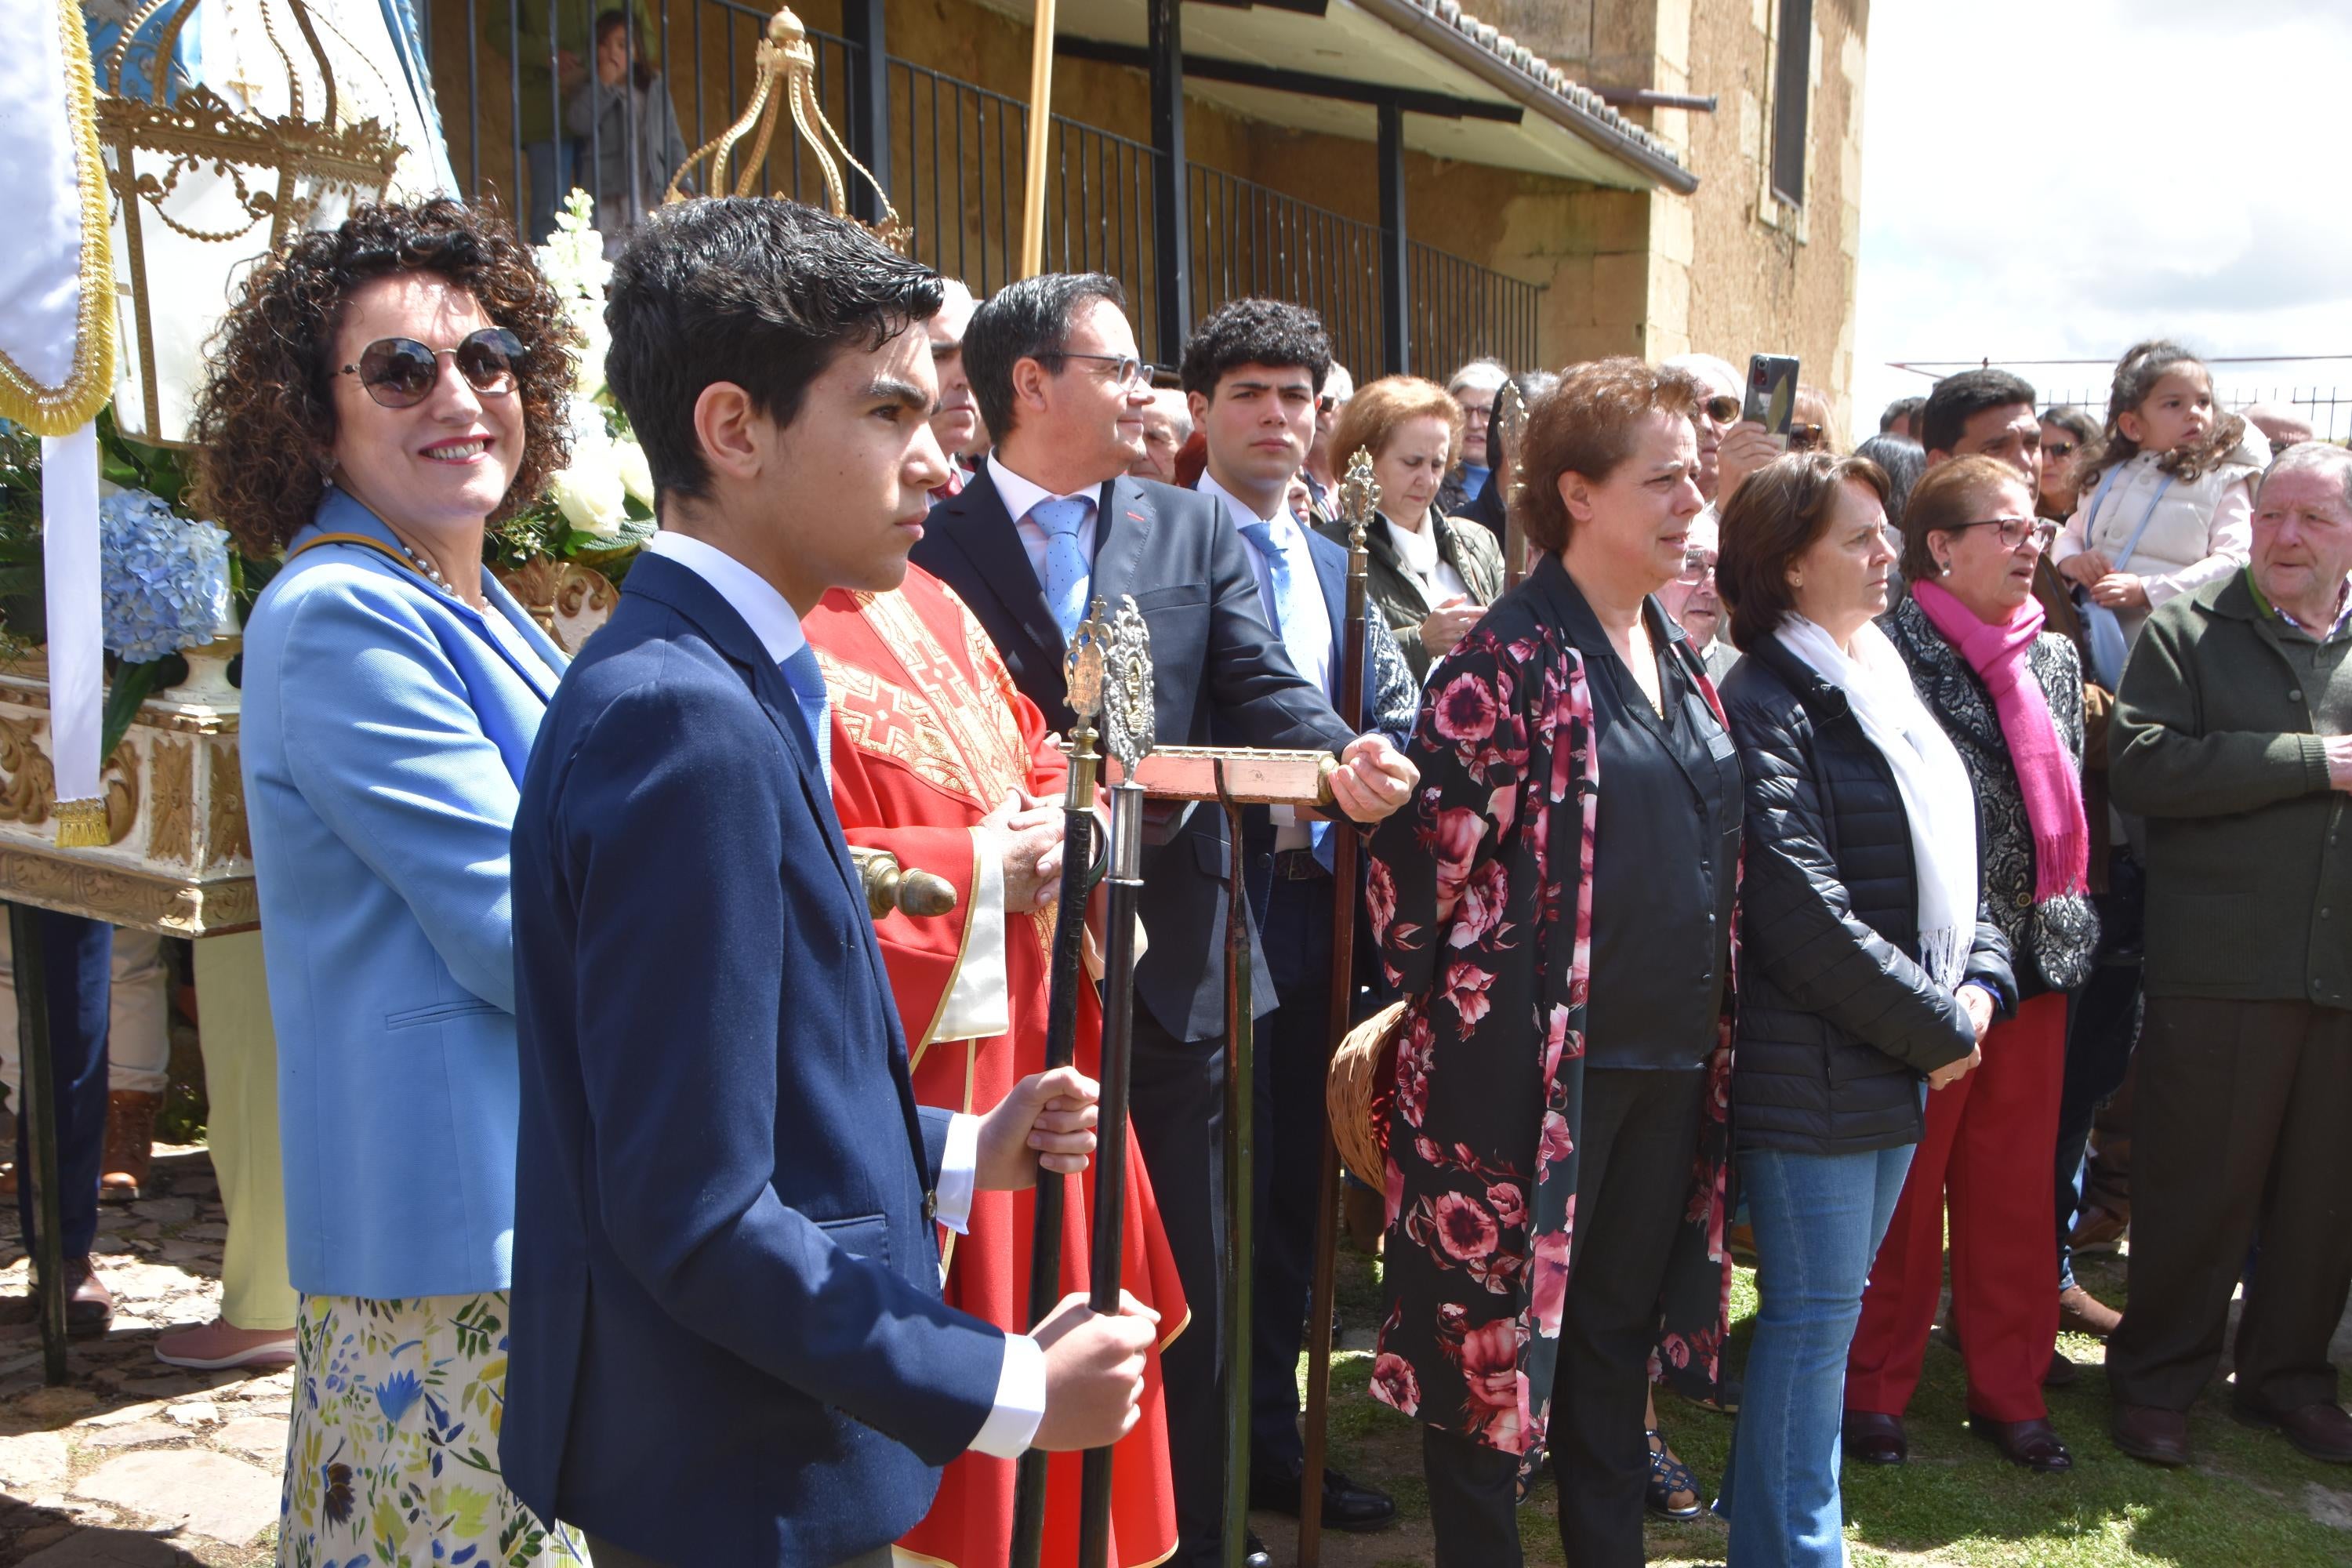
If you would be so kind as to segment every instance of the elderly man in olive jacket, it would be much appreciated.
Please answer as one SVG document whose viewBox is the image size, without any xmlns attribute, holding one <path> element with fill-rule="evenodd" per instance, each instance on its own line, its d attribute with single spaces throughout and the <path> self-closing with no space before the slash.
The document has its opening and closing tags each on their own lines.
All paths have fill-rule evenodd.
<svg viewBox="0 0 2352 1568">
<path fill-rule="evenodd" d="M 2135 1205 L 2127 1311 L 2107 1351 L 2115 1441 L 2126 1454 L 2161 1465 L 2188 1462 L 2186 1412 L 2216 1371 L 2230 1301 L 2252 1244 L 2260 1244 L 2234 1347 L 2234 1411 L 2321 1460 L 2352 1464 L 2352 1429 L 2327 1352 L 2352 1283 L 2352 452 L 2305 443 L 2276 459 L 2258 490 L 2250 567 L 2162 607 L 2147 624 L 2121 683 L 2110 767 L 2115 804 L 2147 818 L 2147 1012 L 2136 1095 Z"/>
</svg>

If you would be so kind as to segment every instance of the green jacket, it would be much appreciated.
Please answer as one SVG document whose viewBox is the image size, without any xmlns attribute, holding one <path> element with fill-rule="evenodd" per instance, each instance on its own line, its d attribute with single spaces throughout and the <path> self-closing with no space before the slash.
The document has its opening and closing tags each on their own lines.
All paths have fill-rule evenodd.
<svg viewBox="0 0 2352 1568">
<path fill-rule="evenodd" d="M 2110 785 L 2116 807 L 2147 818 L 2146 985 L 2148 994 L 2245 1000 L 2303 1000 L 2352 1009 L 2352 846 L 2344 793 L 2331 789 L 2322 734 L 2344 732 L 2352 700 L 2352 634 L 2339 632 L 2318 643 L 2276 616 L 2241 572 L 2166 604 L 2147 621 L 2121 681 L 2111 742 Z"/>
<path fill-rule="evenodd" d="M 1433 660 L 1423 642 L 1420 627 L 1438 602 L 1406 568 L 1382 517 L 1376 517 L 1367 530 L 1368 597 L 1384 616 L 1417 681 L 1425 681 Z M 1445 518 L 1433 508 L 1424 525 L 1435 529 L 1441 556 L 1462 578 L 1474 605 L 1488 605 L 1502 595 L 1504 573 L 1499 544 L 1485 527 L 1466 520 Z M 1318 531 L 1344 547 L 1349 541 L 1346 523 L 1335 521 L 1321 524 Z"/>
</svg>

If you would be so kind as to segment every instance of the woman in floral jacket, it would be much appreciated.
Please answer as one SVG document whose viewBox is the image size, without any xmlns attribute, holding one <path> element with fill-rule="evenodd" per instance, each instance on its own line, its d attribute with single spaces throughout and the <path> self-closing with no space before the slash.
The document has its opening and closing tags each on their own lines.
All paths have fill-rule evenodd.
<svg viewBox="0 0 2352 1568">
<path fill-rule="evenodd" d="M 1723 1342 L 1729 1273 L 1722 1239 L 1732 931 L 1741 816 L 1739 767 L 1700 665 L 1652 595 L 1680 569 L 1690 519 L 1697 512 L 1692 381 L 1629 359 L 1580 366 L 1534 413 L 1526 437 L 1524 528 L 1545 555 L 1433 673 L 1412 748 L 1423 788 L 1375 837 L 1370 891 L 1372 924 L 1390 978 L 1412 997 L 1401 1029 L 1387 1127 L 1388 1305 L 1374 1375 L 1375 1395 L 1422 1422 L 1438 1567 L 1509 1568 L 1521 1561 L 1513 1502 L 1520 1468 L 1551 1448 L 1567 1559 L 1581 1568 L 1639 1564 L 1648 1458 L 1641 1420 L 1652 1367 L 1710 1394 Z"/>
</svg>

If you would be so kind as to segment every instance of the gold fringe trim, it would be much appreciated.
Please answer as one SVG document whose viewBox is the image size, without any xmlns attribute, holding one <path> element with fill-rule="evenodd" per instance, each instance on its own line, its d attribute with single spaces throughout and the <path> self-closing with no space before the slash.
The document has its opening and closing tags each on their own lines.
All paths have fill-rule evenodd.
<svg viewBox="0 0 2352 1568">
<path fill-rule="evenodd" d="M 60 848 L 103 847 L 110 842 L 105 799 L 98 798 L 57 801 L 54 814 L 57 821 L 56 846 Z"/>
<path fill-rule="evenodd" d="M 110 398 L 115 374 L 114 271 L 110 251 L 110 192 L 96 132 L 93 72 L 81 6 L 71 0 L 57 0 L 58 22 L 65 68 L 67 99 L 76 164 L 81 233 L 77 337 L 71 371 L 63 387 L 48 388 L 0 352 L 0 416 L 44 437 L 62 437 L 89 423 Z M 68 826 L 61 820 L 59 844 L 105 843 L 102 806 L 99 807 L 100 837 L 87 841 L 65 837 Z"/>
</svg>

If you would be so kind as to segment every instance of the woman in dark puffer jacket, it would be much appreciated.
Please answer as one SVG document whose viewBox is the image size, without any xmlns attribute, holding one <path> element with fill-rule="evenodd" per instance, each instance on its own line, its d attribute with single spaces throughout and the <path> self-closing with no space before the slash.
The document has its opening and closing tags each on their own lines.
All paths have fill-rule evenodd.
<svg viewBox="0 0 2352 1568">
<path fill-rule="evenodd" d="M 1895 554 L 1885 535 L 1885 476 L 1869 460 L 1814 454 L 1784 458 L 1749 478 L 1722 513 L 1718 584 L 1744 656 L 1721 692 L 1746 772 L 1745 901 L 1733 1113 L 1738 1165 L 1756 1233 L 1760 1304 L 1732 1458 L 1717 1509 L 1731 1521 L 1730 1559 L 1747 1568 L 1832 1568 L 1843 1561 L 1838 1469 L 1845 1362 L 1869 1270 L 1924 1129 L 1922 1084 L 1941 1089 L 1977 1065 L 1976 1046 L 2012 988 L 2006 943 L 1980 904 L 1973 800 L 1961 760 L 1917 699 L 1895 651 L 1876 626 Z"/>
</svg>

